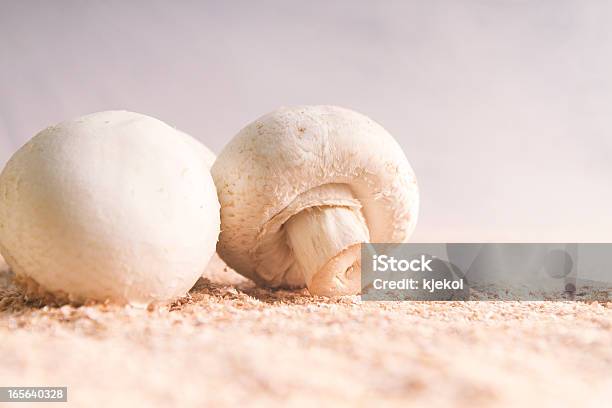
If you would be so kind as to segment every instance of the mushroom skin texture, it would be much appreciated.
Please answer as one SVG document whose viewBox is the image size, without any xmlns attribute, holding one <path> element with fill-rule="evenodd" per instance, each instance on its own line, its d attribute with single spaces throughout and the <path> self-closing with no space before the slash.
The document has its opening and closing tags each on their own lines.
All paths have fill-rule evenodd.
<svg viewBox="0 0 612 408">
<path fill-rule="evenodd" d="M 215 251 L 220 225 L 218 200 L 207 160 L 207 149 L 198 141 L 158 120 L 141 114 L 122 111 L 106 111 L 80 117 L 43 130 L 13 155 L 0 175 L 0 251 L 18 278 L 35 283 L 46 292 L 66 296 L 71 300 L 110 300 L 141 305 L 169 300 L 185 294 L 201 275 Z"/>
<path fill-rule="evenodd" d="M 307 286 L 312 294 L 329 296 L 359 293 L 361 285 L 360 244 L 366 242 L 406 242 L 417 224 L 419 196 L 415 175 L 401 148 L 389 133 L 374 121 L 359 113 L 335 106 L 301 106 L 279 109 L 262 117 L 245 127 L 223 150 L 211 169 L 221 205 L 221 230 L 217 251 L 227 264 L 243 275 L 264 286 L 297 288 Z"/>
</svg>

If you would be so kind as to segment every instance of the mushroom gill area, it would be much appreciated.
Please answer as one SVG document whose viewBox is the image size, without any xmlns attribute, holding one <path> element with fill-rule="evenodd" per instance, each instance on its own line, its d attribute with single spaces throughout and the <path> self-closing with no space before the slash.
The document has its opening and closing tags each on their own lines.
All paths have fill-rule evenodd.
<svg viewBox="0 0 612 408">
<path fill-rule="evenodd" d="M 361 210 L 361 204 L 354 196 L 349 186 L 344 184 L 327 184 L 312 189 L 299 195 L 284 209 L 265 224 L 258 235 L 258 245 L 254 250 L 255 268 L 262 284 L 277 287 L 302 287 L 306 285 L 312 294 L 329 296 L 358 293 L 360 289 L 360 244 L 369 241 L 369 231 Z"/>
</svg>

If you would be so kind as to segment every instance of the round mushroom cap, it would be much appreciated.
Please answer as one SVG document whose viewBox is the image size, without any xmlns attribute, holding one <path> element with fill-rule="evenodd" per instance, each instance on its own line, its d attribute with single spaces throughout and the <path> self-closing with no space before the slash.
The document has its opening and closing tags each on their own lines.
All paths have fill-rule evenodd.
<svg viewBox="0 0 612 408">
<path fill-rule="evenodd" d="M 303 287 L 306 282 L 295 262 L 283 225 L 294 215 L 309 208 L 323 206 L 360 208 L 369 232 L 370 242 L 406 242 L 415 227 L 418 215 L 419 195 L 415 175 L 400 146 L 386 130 L 368 117 L 350 110 L 334 106 L 302 106 L 279 109 L 258 119 L 244 128 L 223 150 L 211 169 L 221 205 L 221 230 L 217 251 L 230 267 L 261 284 L 276 287 Z"/>
<path fill-rule="evenodd" d="M 47 291 L 65 294 L 74 299 L 115 300 L 140 304 L 171 299 L 185 294 L 201 275 L 214 252 L 219 230 L 219 204 L 203 146 L 194 139 L 158 120 L 141 114 L 121 111 L 108 111 L 88 115 L 44 129 L 13 155 L 0 176 L 0 251 L 17 276 L 33 280 Z"/>
</svg>

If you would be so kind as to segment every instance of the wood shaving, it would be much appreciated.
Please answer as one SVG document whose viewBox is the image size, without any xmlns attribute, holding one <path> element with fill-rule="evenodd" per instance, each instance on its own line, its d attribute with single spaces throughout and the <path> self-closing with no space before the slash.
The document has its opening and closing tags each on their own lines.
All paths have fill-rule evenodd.
<svg viewBox="0 0 612 408">
<path fill-rule="evenodd" d="M 246 405 L 269 406 L 362 406 L 366 405 L 464 407 L 495 406 L 606 406 L 612 398 L 612 303 L 598 292 L 579 301 L 531 302 L 505 301 L 438 302 L 364 302 L 358 296 L 331 299 L 311 297 L 306 291 L 269 290 L 257 287 L 227 268 L 219 259 L 214 259 L 204 276 L 187 296 L 170 304 L 153 306 L 145 309 L 109 304 L 70 305 L 29 298 L 16 286 L 5 266 L 0 273 L 0 385 L 69 386 L 69 406 L 154 406 L 221 406 Z"/>
</svg>

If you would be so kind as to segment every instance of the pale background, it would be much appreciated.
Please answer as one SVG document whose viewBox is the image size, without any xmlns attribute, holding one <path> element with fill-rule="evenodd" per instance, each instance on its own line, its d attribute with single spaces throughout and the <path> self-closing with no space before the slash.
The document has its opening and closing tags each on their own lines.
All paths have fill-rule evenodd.
<svg viewBox="0 0 612 408">
<path fill-rule="evenodd" d="M 612 3 L 604 1 L 341 1 L 212 2 L 190 1 L 0 1 L 0 166 L 30 137 L 45 126 L 86 113 L 110 109 L 127 109 L 155 116 L 193 135 L 218 152 L 242 126 L 280 105 L 337 104 L 363 112 L 381 123 L 398 139 L 416 171 L 422 191 L 422 213 L 414 239 L 422 241 L 612 241 L 612 183 Z"/>
</svg>

